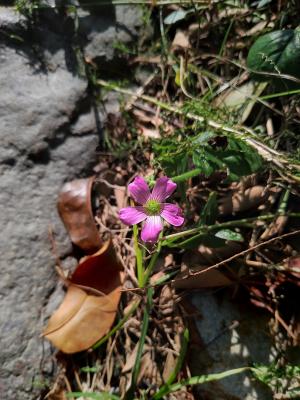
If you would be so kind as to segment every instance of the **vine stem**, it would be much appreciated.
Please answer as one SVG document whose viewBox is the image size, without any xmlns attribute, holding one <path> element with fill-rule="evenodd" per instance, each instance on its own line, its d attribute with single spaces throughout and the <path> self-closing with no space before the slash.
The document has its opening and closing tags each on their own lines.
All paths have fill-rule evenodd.
<svg viewBox="0 0 300 400">
<path fill-rule="evenodd" d="M 243 140 L 256 150 L 264 160 L 271 163 L 287 177 L 295 181 L 300 182 L 300 178 L 288 172 L 294 168 L 300 170 L 300 166 L 295 164 L 291 164 L 289 160 L 286 159 L 284 155 L 266 145 L 256 138 L 258 137 L 252 129 L 242 126 L 230 127 L 220 122 L 205 118 L 205 117 L 190 112 L 186 112 L 174 106 L 147 95 L 139 94 L 127 89 L 119 87 L 118 85 L 99 79 L 97 81 L 99 86 L 130 96 L 133 98 L 139 98 L 145 101 L 153 104 L 160 108 L 173 113 L 207 125 L 214 129 L 223 131 L 226 134 L 230 134 L 238 138 Z"/>
<path fill-rule="evenodd" d="M 212 225 L 205 225 L 184 231 L 173 234 L 168 235 L 162 238 L 164 240 L 175 239 L 187 236 L 194 234 L 202 233 L 210 231 L 217 229 L 221 229 L 231 227 L 248 225 L 249 223 L 254 222 L 258 220 L 263 221 L 272 219 L 276 216 L 273 214 L 267 214 L 265 215 L 248 218 L 244 218 L 239 220 L 235 220 L 229 221 L 223 223 L 219 223 Z"/>
</svg>

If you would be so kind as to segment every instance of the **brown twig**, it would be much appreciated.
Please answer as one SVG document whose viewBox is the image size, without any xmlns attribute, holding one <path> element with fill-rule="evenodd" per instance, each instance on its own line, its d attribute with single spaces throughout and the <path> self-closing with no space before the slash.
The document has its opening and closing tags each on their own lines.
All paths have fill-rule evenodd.
<svg viewBox="0 0 300 400">
<path fill-rule="evenodd" d="M 283 239 L 300 233 L 300 229 L 295 231 L 284 234 L 270 239 L 261 243 L 259 243 L 230 257 L 200 271 L 195 272 L 191 272 L 186 276 L 181 278 L 173 279 L 167 282 L 160 284 L 154 285 L 150 285 L 146 287 L 142 288 L 123 289 L 123 291 L 136 291 L 145 290 L 151 287 L 156 288 L 154 287 L 160 286 L 166 284 L 173 284 L 176 282 L 182 281 L 188 279 L 192 276 L 197 276 L 201 274 L 205 273 L 213 269 L 215 269 L 236 259 L 249 253 L 261 247 L 265 246 L 274 242 L 277 240 Z"/>
</svg>

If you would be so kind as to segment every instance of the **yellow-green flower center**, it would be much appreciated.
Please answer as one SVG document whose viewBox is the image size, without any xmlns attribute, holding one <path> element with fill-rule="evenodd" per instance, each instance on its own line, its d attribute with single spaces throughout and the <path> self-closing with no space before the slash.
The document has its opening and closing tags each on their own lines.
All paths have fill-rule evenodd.
<svg viewBox="0 0 300 400">
<path fill-rule="evenodd" d="M 151 199 L 147 201 L 147 202 L 144 206 L 144 208 L 147 214 L 152 216 L 155 215 L 159 215 L 161 208 L 161 206 L 159 202 L 155 200 Z"/>
</svg>

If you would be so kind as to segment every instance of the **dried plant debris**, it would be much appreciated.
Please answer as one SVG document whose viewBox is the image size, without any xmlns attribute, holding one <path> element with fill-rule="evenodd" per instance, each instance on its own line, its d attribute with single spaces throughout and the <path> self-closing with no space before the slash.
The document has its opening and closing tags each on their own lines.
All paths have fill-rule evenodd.
<svg viewBox="0 0 300 400">
<path fill-rule="evenodd" d="M 63 187 L 59 195 L 57 207 L 62 220 L 63 221 L 73 243 L 86 252 L 94 252 L 101 246 L 102 242 L 94 220 L 92 209 L 92 189 L 94 181 L 94 176 L 87 179 L 79 179 L 66 183 Z"/>
<path fill-rule="evenodd" d="M 95 66 L 93 79 L 94 91 L 100 96 L 102 87 L 120 94 L 120 109 L 118 113 L 109 113 L 104 124 L 104 136 L 98 164 L 94 167 L 95 177 L 65 184 L 59 199 L 59 212 L 73 242 L 88 256 L 81 260 L 72 277 L 67 282 L 67 294 L 61 306 L 52 316 L 44 333 L 64 353 L 83 353 L 60 356 L 61 374 L 56 387 L 48 397 L 69 395 L 74 398 L 151 399 L 192 399 L 239 398 L 226 393 L 216 381 L 246 370 L 271 388 L 274 398 L 294 398 L 298 370 L 289 366 L 291 349 L 299 344 L 300 316 L 295 299 L 299 296 L 300 258 L 299 136 L 299 94 L 289 84 L 278 92 L 271 80 L 276 73 L 276 82 L 300 83 L 277 68 L 272 48 L 279 54 L 278 40 L 268 44 L 268 56 L 261 59 L 251 56 L 251 66 L 256 66 L 254 75 L 247 67 L 246 60 L 250 47 L 260 35 L 267 34 L 252 50 L 277 35 L 293 39 L 291 43 L 284 41 L 284 51 L 295 44 L 294 38 L 298 36 L 299 14 L 292 3 L 284 6 L 282 2 L 245 2 L 164 4 L 158 1 L 145 6 L 145 20 L 154 27 L 151 43 L 139 41 L 134 49 L 123 49 L 135 74 L 133 87 L 126 88 L 128 82 L 106 82 Z M 194 323 L 204 317 L 191 305 L 190 296 L 195 293 L 204 293 L 216 299 L 218 293 L 226 293 L 235 304 L 240 303 L 270 320 L 264 326 L 276 349 L 275 366 L 251 366 L 205 375 L 206 368 L 201 369 L 202 375 L 194 377 L 189 352 L 204 353 L 204 342 Z M 127 187 L 138 176 L 144 176 L 151 187 L 160 176 L 168 176 L 178 184 L 174 199 L 181 206 L 186 222 L 180 229 L 165 225 L 158 256 L 156 245 L 136 241 L 137 229 L 121 224 L 118 213 L 119 209 L 130 205 Z M 146 285 L 139 277 L 140 256 L 148 265 L 154 260 Z M 279 373 L 292 374 L 293 389 L 276 387 Z M 193 390 L 197 385 L 211 380 L 216 392 Z M 189 346 L 185 334 L 189 328 Z M 216 361 L 210 358 L 207 362 L 214 365 Z"/>
<path fill-rule="evenodd" d="M 115 251 L 111 241 L 107 241 L 98 252 L 90 256 L 86 256 L 79 264 L 71 277 L 67 282 L 68 287 L 66 295 L 62 303 L 50 319 L 43 335 L 54 344 L 57 348 L 66 353 L 74 353 L 89 349 L 94 344 L 109 331 L 114 321 L 116 315 L 121 294 L 121 287 L 122 267 L 117 259 Z"/>
</svg>

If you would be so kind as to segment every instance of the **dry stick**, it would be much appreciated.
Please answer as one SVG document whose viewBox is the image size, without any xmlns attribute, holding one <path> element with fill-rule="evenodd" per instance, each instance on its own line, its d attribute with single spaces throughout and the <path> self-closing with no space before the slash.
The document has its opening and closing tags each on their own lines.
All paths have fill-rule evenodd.
<svg viewBox="0 0 300 400">
<path fill-rule="evenodd" d="M 273 314 L 275 318 L 282 326 L 293 340 L 296 341 L 297 339 L 297 335 L 295 335 L 291 329 L 283 319 L 280 315 L 278 311 L 279 310 L 272 310 L 272 314 Z"/>
<path fill-rule="evenodd" d="M 121 88 L 113 84 L 100 79 L 96 82 L 101 86 L 135 98 L 139 98 L 145 101 L 156 105 L 163 109 L 178 115 L 180 115 L 198 122 L 204 123 L 213 128 L 228 133 L 233 134 L 242 139 L 258 152 L 266 161 L 272 163 L 288 177 L 293 180 L 299 182 L 300 178 L 291 174 L 286 171 L 295 168 L 300 170 L 300 165 L 290 164 L 289 160 L 285 159 L 283 155 L 277 151 L 269 147 L 256 139 L 256 135 L 254 131 L 244 126 L 236 128 L 224 125 L 221 123 L 195 114 L 190 112 L 185 113 L 184 111 L 169 104 L 158 100 L 150 96 L 137 94 L 127 89 Z"/>
<path fill-rule="evenodd" d="M 187 276 L 180 278 L 174 279 L 164 283 L 155 285 L 151 285 L 143 288 L 123 289 L 122 291 L 137 291 L 144 290 L 150 287 L 154 287 L 159 286 L 163 284 L 171 284 L 182 281 L 188 279 L 192 276 L 197 276 L 201 274 L 205 273 L 213 269 L 215 269 L 242 256 L 246 255 L 246 254 L 259 248 L 274 242 L 277 240 L 292 236 L 300 233 L 300 229 L 295 231 L 291 232 L 275 237 L 263 242 L 249 248 L 230 257 L 224 260 L 204 269 L 200 271 L 194 272 L 189 272 Z"/>
</svg>

